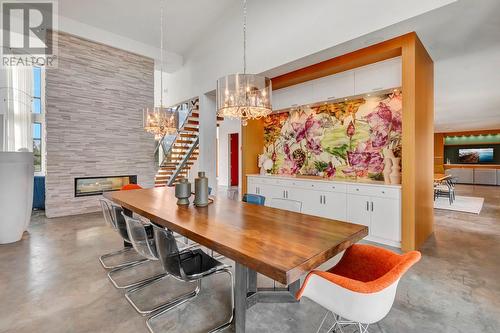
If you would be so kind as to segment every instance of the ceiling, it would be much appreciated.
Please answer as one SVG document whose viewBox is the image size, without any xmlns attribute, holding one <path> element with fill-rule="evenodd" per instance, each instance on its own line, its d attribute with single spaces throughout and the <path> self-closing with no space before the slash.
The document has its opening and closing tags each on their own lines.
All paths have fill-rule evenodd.
<svg viewBox="0 0 500 333">
<path fill-rule="evenodd" d="M 350 41 L 271 70 L 265 73 L 272 77 L 334 57 L 413 31 L 416 31 L 434 61 L 435 83 L 435 132 L 446 132 L 485 129 L 500 129 L 500 18 L 500 0 L 460 0 L 451 4 Z"/>
<path fill-rule="evenodd" d="M 426 13 L 317 53 L 265 72 L 271 77 L 361 48 L 412 31 L 416 31 L 435 62 L 435 131 L 453 131 L 500 128 L 500 19 L 500 0 L 459 0 L 454 3 Z M 59 15 L 147 45 L 158 47 L 160 18 L 159 14 L 160 0 L 127 1 L 119 0 L 59 0 Z M 189 54 L 200 40 L 210 31 L 211 26 L 223 20 L 225 14 L 229 16 L 231 7 L 238 5 L 234 0 L 166 0 L 165 14 L 168 25 L 166 32 L 166 49 L 182 56 Z"/>
<path fill-rule="evenodd" d="M 135 1 L 113 0 L 59 0 L 58 11 L 60 16 L 134 40 L 152 46 L 159 47 L 160 33 L 160 4 L 164 3 L 165 48 L 172 52 L 182 55 L 186 53 L 189 49 L 203 34 L 204 29 L 209 26 L 220 17 L 227 8 L 234 4 L 234 0 L 147 0 Z"/>
</svg>

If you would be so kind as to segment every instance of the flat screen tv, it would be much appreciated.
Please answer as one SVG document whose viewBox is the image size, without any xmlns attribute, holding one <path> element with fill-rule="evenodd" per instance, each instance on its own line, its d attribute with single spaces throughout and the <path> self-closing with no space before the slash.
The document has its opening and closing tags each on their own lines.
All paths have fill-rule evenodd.
<svg viewBox="0 0 500 333">
<path fill-rule="evenodd" d="M 494 148 L 469 148 L 467 149 L 459 149 L 459 163 L 490 163 L 494 162 L 493 156 L 494 154 Z"/>
</svg>

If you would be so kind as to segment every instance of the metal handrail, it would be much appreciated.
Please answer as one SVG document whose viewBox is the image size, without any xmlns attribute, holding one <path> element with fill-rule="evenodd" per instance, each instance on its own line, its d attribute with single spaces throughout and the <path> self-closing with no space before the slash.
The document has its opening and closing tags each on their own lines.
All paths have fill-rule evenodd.
<svg viewBox="0 0 500 333">
<path fill-rule="evenodd" d="M 169 179 L 167 183 L 167 186 L 172 186 L 175 180 L 179 174 L 182 170 L 194 151 L 197 147 L 199 143 L 199 136 L 197 136 L 196 139 L 188 151 L 185 155 L 183 159 L 177 166 L 172 175 Z"/>
</svg>

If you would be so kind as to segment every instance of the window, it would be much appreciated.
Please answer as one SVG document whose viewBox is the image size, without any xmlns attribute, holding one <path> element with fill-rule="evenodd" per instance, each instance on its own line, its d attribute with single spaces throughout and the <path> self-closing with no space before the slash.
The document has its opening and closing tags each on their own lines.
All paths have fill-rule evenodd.
<svg viewBox="0 0 500 333">
<path fill-rule="evenodd" d="M 41 133 L 42 125 L 41 123 L 34 122 L 36 123 L 33 123 L 33 146 L 34 166 L 35 172 L 41 172 L 42 170 L 42 137 Z"/>
<path fill-rule="evenodd" d="M 42 89 L 41 80 L 41 68 L 37 67 L 34 67 L 33 72 L 33 80 L 34 84 L 33 91 L 33 101 L 32 112 L 35 114 L 40 114 L 42 113 L 41 98 L 41 87 Z"/>
<path fill-rule="evenodd" d="M 34 167 L 35 172 L 39 173 L 43 173 L 43 144 L 42 146 L 43 138 L 43 126 L 44 122 L 42 97 L 43 83 L 42 75 L 43 75 L 41 67 L 33 67 L 33 92 L 32 105 L 33 123 L 32 127 L 33 133 L 33 145 Z"/>
</svg>

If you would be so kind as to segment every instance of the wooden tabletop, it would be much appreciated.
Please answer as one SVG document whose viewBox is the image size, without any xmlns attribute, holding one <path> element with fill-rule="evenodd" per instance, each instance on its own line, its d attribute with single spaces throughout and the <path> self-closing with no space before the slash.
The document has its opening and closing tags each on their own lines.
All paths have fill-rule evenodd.
<svg viewBox="0 0 500 333">
<path fill-rule="evenodd" d="M 434 175 L 434 181 L 436 182 L 440 182 L 452 177 L 453 176 L 445 174 L 437 173 L 435 174 Z"/>
<path fill-rule="evenodd" d="M 368 235 L 368 228 L 364 226 L 307 215 L 263 206 L 254 205 L 218 197 L 207 207 L 177 206 L 173 188 L 163 187 L 150 189 L 112 192 L 105 193 L 105 197 L 126 208 L 149 219 L 156 224 L 163 226 L 277 281 L 287 285 Z"/>
</svg>

